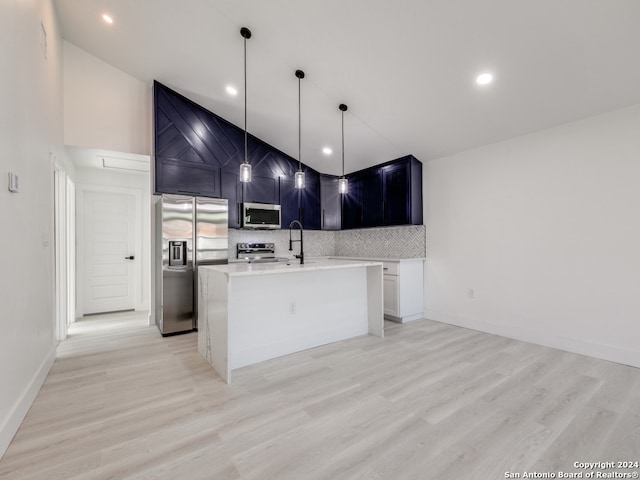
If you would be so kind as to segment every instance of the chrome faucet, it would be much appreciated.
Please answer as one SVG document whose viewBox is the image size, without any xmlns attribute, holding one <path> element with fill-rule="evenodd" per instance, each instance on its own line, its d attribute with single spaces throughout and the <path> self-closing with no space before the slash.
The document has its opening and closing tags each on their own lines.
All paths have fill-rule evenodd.
<svg viewBox="0 0 640 480">
<path fill-rule="evenodd" d="M 289 251 L 293 251 L 293 242 L 300 242 L 300 254 L 294 257 L 300 259 L 300 265 L 304 264 L 303 238 L 303 227 L 300 221 L 295 220 L 290 223 L 289 228 Z M 292 240 L 292 229 L 295 223 L 298 225 L 300 230 L 300 240 Z"/>
</svg>

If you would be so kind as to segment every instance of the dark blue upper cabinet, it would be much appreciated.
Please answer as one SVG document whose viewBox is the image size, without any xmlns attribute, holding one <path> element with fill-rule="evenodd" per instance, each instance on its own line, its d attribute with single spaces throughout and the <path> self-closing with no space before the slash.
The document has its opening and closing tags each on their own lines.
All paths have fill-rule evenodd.
<svg viewBox="0 0 640 480">
<path fill-rule="evenodd" d="M 243 201 L 246 202 L 272 204 L 279 204 L 279 180 L 277 177 L 269 176 L 261 176 L 253 173 L 251 182 L 243 184 Z"/>
<path fill-rule="evenodd" d="M 343 200 L 343 211 L 342 228 L 346 229 L 372 227 L 383 225 L 383 190 L 382 177 L 378 168 L 364 170 L 348 176 L 349 183 L 348 187 L 348 191 Z"/>
<path fill-rule="evenodd" d="M 320 199 L 320 174 L 311 169 L 305 169 L 305 187 L 301 189 L 295 188 L 293 175 L 280 178 L 280 198 L 282 227 L 287 228 L 292 220 L 299 220 L 305 229 L 313 229 L 317 230 L 321 228 Z"/>
<path fill-rule="evenodd" d="M 360 178 L 361 186 L 362 217 L 362 227 L 376 227 L 384 224 L 383 207 L 384 203 L 383 194 L 383 183 L 379 168 L 363 172 Z"/>
<path fill-rule="evenodd" d="M 240 228 L 242 216 L 241 210 L 242 196 L 242 183 L 239 182 L 239 171 L 235 169 L 231 170 L 222 170 L 221 175 L 221 197 L 228 199 L 228 226 L 231 228 Z"/>
<path fill-rule="evenodd" d="M 343 198 L 343 211 L 342 228 L 346 229 L 396 225 L 423 224 L 422 191 L 422 164 L 412 156 L 407 156 L 384 164 L 357 172 L 349 175 L 349 193 Z"/>
<path fill-rule="evenodd" d="M 383 209 L 383 221 L 384 225 L 400 225 L 405 224 L 410 216 L 412 204 L 411 200 L 407 194 L 411 189 L 410 181 L 411 177 L 410 166 L 410 162 L 406 161 L 382 167 L 382 181 L 385 193 Z"/>
<path fill-rule="evenodd" d="M 292 176 L 280 178 L 280 200 L 279 202 L 281 206 L 281 222 L 282 228 L 287 228 L 293 220 L 299 220 L 300 212 L 300 194 L 299 189 L 296 189 L 294 185 L 294 180 Z"/>
<path fill-rule="evenodd" d="M 363 221 L 362 190 L 362 186 L 361 177 L 354 175 L 348 178 L 348 189 L 347 193 L 343 195 L 342 204 L 342 229 L 350 229 L 362 227 Z"/>
<path fill-rule="evenodd" d="M 303 225 L 305 229 L 310 229 L 317 230 L 321 229 L 321 202 L 320 173 L 308 168 L 305 171 L 305 187 L 300 190 L 300 215 L 299 219 Z"/>
<path fill-rule="evenodd" d="M 155 173 L 156 175 L 156 192 L 190 195 L 198 195 L 212 197 L 221 197 L 220 184 L 220 170 L 219 168 L 201 164 L 184 164 L 179 161 L 156 157 Z"/>
<path fill-rule="evenodd" d="M 321 230 L 340 230 L 342 222 L 341 219 L 341 196 L 339 192 L 338 177 L 336 176 L 320 174 L 320 190 L 321 212 Z"/>
</svg>

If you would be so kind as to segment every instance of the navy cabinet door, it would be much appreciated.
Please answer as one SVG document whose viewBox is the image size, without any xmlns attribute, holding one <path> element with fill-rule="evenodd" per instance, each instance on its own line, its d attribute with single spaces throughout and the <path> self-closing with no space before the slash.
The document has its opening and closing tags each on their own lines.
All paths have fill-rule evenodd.
<svg viewBox="0 0 640 480">
<path fill-rule="evenodd" d="M 381 170 L 371 170 L 362 174 L 360 179 L 361 185 L 362 211 L 363 209 L 362 220 L 362 227 L 373 227 L 383 225 L 383 186 Z"/>
<path fill-rule="evenodd" d="M 160 158 L 156 158 L 156 181 L 155 190 L 156 192 L 213 197 L 219 198 L 221 196 L 220 189 L 220 169 L 215 167 L 206 165 L 186 164 L 172 160 Z"/>
<path fill-rule="evenodd" d="M 410 174 L 410 161 L 406 161 L 387 166 L 382 168 L 382 174 L 384 193 L 384 225 L 402 225 L 411 223 Z"/>
<path fill-rule="evenodd" d="M 281 206 L 281 224 L 283 229 L 288 228 L 291 222 L 299 219 L 299 213 L 300 209 L 299 204 L 299 190 L 294 187 L 294 179 L 282 177 L 280 180 L 280 200 L 279 202 Z"/>
<path fill-rule="evenodd" d="M 319 230 L 321 227 L 321 212 L 320 189 L 320 175 L 308 169 L 305 173 L 305 187 L 300 190 L 300 215 L 299 219 L 303 225 L 305 229 Z"/>
<path fill-rule="evenodd" d="M 360 177 L 356 176 L 348 177 L 348 192 L 342 196 L 342 229 L 350 229 L 362 227 L 363 213 L 361 191 L 362 182 Z"/>
<path fill-rule="evenodd" d="M 320 185 L 321 189 L 320 193 L 321 201 L 321 229 L 326 230 L 340 230 L 341 226 L 341 196 L 338 189 L 338 177 L 327 175 L 320 175 Z"/>
<path fill-rule="evenodd" d="M 267 177 L 253 174 L 251 182 L 243 184 L 243 201 L 256 203 L 277 204 L 279 203 L 279 178 L 271 176 Z"/>
<path fill-rule="evenodd" d="M 231 228 L 241 228 L 241 185 L 239 182 L 239 172 L 235 170 L 233 171 L 221 171 L 221 197 L 228 199 L 228 206 L 229 210 L 228 221 L 228 226 Z"/>
</svg>

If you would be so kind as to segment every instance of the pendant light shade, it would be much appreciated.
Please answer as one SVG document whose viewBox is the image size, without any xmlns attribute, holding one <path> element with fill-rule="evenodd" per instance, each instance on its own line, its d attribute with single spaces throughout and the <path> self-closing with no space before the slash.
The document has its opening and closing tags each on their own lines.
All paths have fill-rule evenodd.
<svg viewBox="0 0 640 480">
<path fill-rule="evenodd" d="M 346 178 L 342 177 L 338 180 L 338 189 L 340 194 L 347 194 L 348 192 L 348 181 Z"/>
<path fill-rule="evenodd" d="M 305 188 L 305 174 L 301 167 L 301 90 L 300 88 L 301 84 L 301 80 L 306 76 L 302 70 L 296 70 L 295 74 L 298 79 L 298 128 L 299 162 L 299 166 L 298 170 L 295 174 L 294 181 L 295 188 Z"/>
<path fill-rule="evenodd" d="M 251 182 L 252 174 L 252 172 L 251 165 L 245 161 L 240 166 L 239 178 L 241 182 Z"/>
<path fill-rule="evenodd" d="M 344 159 L 344 112 L 349 108 L 344 104 L 339 104 L 339 110 L 341 111 L 342 119 L 342 175 L 339 180 L 338 189 L 340 194 L 348 194 L 348 180 L 345 176 L 344 171 L 344 164 L 345 166 Z"/>
<path fill-rule="evenodd" d="M 251 166 L 248 161 L 247 144 L 247 88 L 246 45 L 247 39 L 251 38 L 251 31 L 245 27 L 241 27 L 240 33 L 244 40 L 244 114 L 244 162 L 240 165 L 239 176 L 240 182 L 246 183 L 251 182 Z"/>
</svg>

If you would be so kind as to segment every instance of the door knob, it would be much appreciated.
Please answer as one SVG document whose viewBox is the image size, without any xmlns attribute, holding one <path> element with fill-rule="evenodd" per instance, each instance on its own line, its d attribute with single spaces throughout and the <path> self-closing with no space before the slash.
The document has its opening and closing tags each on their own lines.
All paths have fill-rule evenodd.
<svg viewBox="0 0 640 480">
<path fill-rule="evenodd" d="M 134 256 L 132 254 L 131 256 L 123 257 L 126 259 L 130 260 L 134 260 Z"/>
</svg>

